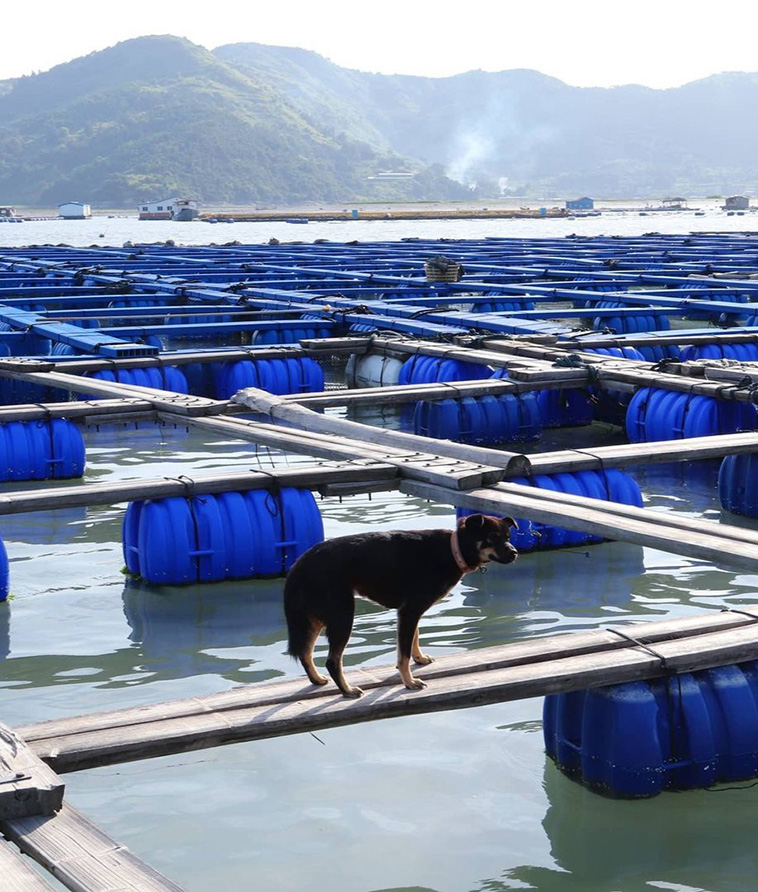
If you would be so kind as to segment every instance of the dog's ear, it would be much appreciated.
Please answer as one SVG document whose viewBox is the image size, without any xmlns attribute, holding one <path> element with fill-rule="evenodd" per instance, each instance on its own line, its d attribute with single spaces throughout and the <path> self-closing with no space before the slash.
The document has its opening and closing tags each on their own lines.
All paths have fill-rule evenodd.
<svg viewBox="0 0 758 892">
<path fill-rule="evenodd" d="M 482 532 L 485 528 L 486 522 L 485 516 L 481 514 L 473 514 L 464 518 L 463 525 L 467 530 L 475 535 Z"/>
<path fill-rule="evenodd" d="M 509 517 L 501 517 L 501 523 L 505 526 L 508 531 L 510 528 L 514 528 L 518 530 L 518 524 L 513 518 Z"/>
</svg>

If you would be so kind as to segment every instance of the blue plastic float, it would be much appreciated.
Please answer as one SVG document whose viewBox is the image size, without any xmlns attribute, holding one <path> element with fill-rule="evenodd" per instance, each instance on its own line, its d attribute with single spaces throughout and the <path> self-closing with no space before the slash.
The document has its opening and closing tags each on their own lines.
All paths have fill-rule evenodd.
<svg viewBox="0 0 758 892">
<path fill-rule="evenodd" d="M 544 425 L 538 400 L 534 391 L 518 394 L 505 394 L 432 401 L 420 401 L 415 404 L 413 425 L 415 434 L 436 438 L 475 444 L 490 444 L 538 439 Z"/>
<path fill-rule="evenodd" d="M 758 663 L 752 662 L 669 676 L 664 679 L 623 684 L 547 696 L 544 701 L 543 728 L 546 751 L 562 772 L 600 793 L 621 798 L 642 798 L 654 796 L 665 790 L 682 790 L 707 787 L 717 783 L 738 781 L 758 777 Z"/>
<path fill-rule="evenodd" d="M 755 406 L 751 403 L 722 400 L 704 395 L 653 388 L 641 388 L 634 395 L 628 405 L 626 415 L 626 433 L 631 442 L 644 442 L 705 436 L 756 430 L 758 426 L 758 413 Z"/>
<path fill-rule="evenodd" d="M 758 517 L 758 454 L 733 454 L 727 456 L 723 459 L 719 468 L 718 481 L 718 491 L 721 504 L 724 509 L 735 514 L 751 517 Z"/>
<path fill-rule="evenodd" d="M 139 501 L 128 504 L 123 524 L 123 549 L 127 572 L 152 584 L 170 585 L 283 575 L 303 552 L 323 539 L 323 523 L 311 491 L 287 487 L 276 493 L 261 490 Z"/>
<path fill-rule="evenodd" d="M 80 430 L 75 424 L 64 419 L 53 419 L 27 422 L 11 422 L 0 424 L 0 481 L 47 479 L 65 479 L 83 476 L 85 464 L 85 446 Z"/>
<path fill-rule="evenodd" d="M 459 360 L 416 354 L 406 361 L 400 370 L 397 383 L 401 385 L 473 380 L 478 380 L 490 377 L 493 371 L 489 366 Z"/>
</svg>

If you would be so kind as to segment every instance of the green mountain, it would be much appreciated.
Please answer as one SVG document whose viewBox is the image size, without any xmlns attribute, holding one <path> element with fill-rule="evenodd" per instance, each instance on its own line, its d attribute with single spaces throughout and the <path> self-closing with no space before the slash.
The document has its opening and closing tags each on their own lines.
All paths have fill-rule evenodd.
<svg viewBox="0 0 758 892">
<path fill-rule="evenodd" d="M 136 38 L 41 73 L 0 83 L 0 204 L 49 205 L 74 198 L 99 206 L 132 206 L 144 200 L 177 195 L 197 198 L 205 204 L 253 204 L 492 198 L 507 194 L 529 197 L 660 197 L 752 192 L 758 179 L 756 154 L 758 74 L 720 74 L 676 89 L 654 90 L 645 87 L 575 88 L 534 71 L 471 72 L 448 78 L 389 76 L 343 69 L 311 51 L 246 43 L 226 46 L 211 52 L 177 37 Z M 411 177 L 376 176 L 387 172 L 413 173 Z"/>
<path fill-rule="evenodd" d="M 74 197 L 99 206 L 130 206 L 149 198 L 177 195 L 199 198 L 202 202 L 239 204 L 350 199 L 368 194 L 377 188 L 366 177 L 383 170 L 402 169 L 415 172 L 408 198 L 455 197 L 463 188 L 436 170 L 355 139 L 343 132 L 325 132 L 255 72 L 238 70 L 199 46 L 175 37 L 149 37 L 127 41 L 37 75 L 0 83 L 0 201 L 7 203 L 51 205 Z M 401 185 L 382 184 L 388 199 Z"/>
</svg>

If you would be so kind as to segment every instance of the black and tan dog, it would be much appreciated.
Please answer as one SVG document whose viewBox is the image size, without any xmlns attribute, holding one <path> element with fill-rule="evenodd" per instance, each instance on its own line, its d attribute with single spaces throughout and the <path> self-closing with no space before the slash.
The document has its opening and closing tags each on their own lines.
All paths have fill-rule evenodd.
<svg viewBox="0 0 758 892">
<path fill-rule="evenodd" d="M 420 650 L 418 631 L 419 618 L 435 603 L 445 596 L 464 575 L 491 561 L 509 564 L 517 558 L 517 551 L 509 541 L 509 530 L 516 523 L 510 518 L 501 519 L 475 513 L 460 521 L 455 531 L 433 530 L 375 532 L 344 536 L 319 543 L 302 555 L 290 569 L 284 588 L 284 606 L 289 636 L 288 653 L 299 660 L 311 682 L 322 686 L 329 680 L 317 671 L 313 661 L 313 648 L 321 631 L 325 630 L 329 645 L 326 669 L 345 697 L 359 697 L 364 691 L 348 684 L 343 673 L 342 657 L 352 630 L 356 593 L 398 613 L 397 643 L 399 672 L 404 685 L 411 690 L 426 687 L 426 683 L 410 674 L 410 659 L 423 666 L 433 661 Z"/>
</svg>

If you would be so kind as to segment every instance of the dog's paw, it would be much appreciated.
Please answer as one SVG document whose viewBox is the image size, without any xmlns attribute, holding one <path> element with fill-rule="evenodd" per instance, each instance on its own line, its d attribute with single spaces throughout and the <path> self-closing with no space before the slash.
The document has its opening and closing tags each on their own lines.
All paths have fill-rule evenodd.
<svg viewBox="0 0 758 892">
<path fill-rule="evenodd" d="M 428 665 L 434 662 L 434 658 L 422 653 L 417 655 L 413 659 L 415 664 L 420 665 Z"/>
<path fill-rule="evenodd" d="M 423 689 L 427 687 L 427 683 L 417 678 L 411 678 L 409 682 L 405 682 L 405 687 L 411 690 L 419 690 Z"/>
<path fill-rule="evenodd" d="M 342 693 L 344 697 L 352 699 L 356 699 L 361 697 L 364 693 L 363 689 L 356 687 L 351 687 L 343 690 Z"/>
<path fill-rule="evenodd" d="M 314 676 L 310 676 L 309 679 L 313 684 L 322 686 L 327 684 L 330 680 L 328 676 L 320 675 L 316 675 Z"/>
</svg>

